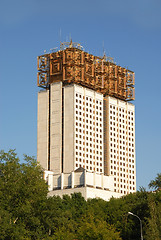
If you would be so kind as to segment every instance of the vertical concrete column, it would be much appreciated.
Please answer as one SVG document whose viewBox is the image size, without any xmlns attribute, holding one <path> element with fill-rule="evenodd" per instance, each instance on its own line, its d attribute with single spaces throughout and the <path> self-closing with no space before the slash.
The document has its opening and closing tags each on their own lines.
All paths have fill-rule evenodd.
<svg viewBox="0 0 161 240">
<path fill-rule="evenodd" d="M 55 173 L 61 173 L 62 165 L 62 82 L 59 82 L 51 84 L 50 89 L 50 170 L 51 170 Z"/>
<path fill-rule="evenodd" d="M 65 174 L 61 173 L 61 189 L 63 189 L 64 185 L 64 175 Z"/>
<path fill-rule="evenodd" d="M 84 170 L 84 185 L 86 188 L 86 170 Z"/>
<path fill-rule="evenodd" d="M 75 162 L 74 155 L 74 126 L 75 122 L 74 121 L 75 117 L 74 112 L 74 86 L 65 86 L 64 89 L 64 173 L 68 173 L 74 171 L 74 160 Z"/>
<path fill-rule="evenodd" d="M 102 174 L 101 177 L 101 188 L 104 189 L 104 174 Z"/>
<path fill-rule="evenodd" d="M 93 185 L 95 189 L 96 187 L 96 172 L 94 172 L 93 175 Z"/>
<path fill-rule="evenodd" d="M 43 91 L 40 91 L 38 94 L 38 107 L 37 132 L 37 160 L 40 164 L 45 170 L 48 170 L 48 141 L 49 135 L 48 131 L 49 115 L 49 91 L 47 90 Z"/>
<path fill-rule="evenodd" d="M 72 180 L 71 178 L 71 187 L 74 188 L 75 183 L 74 185 L 75 178 L 74 180 L 75 175 L 74 177 L 75 173 L 76 172 L 72 171 L 71 176 Z"/>
<path fill-rule="evenodd" d="M 53 189 L 53 173 L 50 173 L 48 176 L 48 181 L 49 191 L 52 191 Z"/>
</svg>

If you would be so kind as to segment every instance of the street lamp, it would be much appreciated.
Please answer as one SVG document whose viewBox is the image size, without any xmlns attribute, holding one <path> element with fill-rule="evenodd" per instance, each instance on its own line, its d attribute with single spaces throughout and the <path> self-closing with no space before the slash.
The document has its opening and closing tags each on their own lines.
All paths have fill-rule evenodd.
<svg viewBox="0 0 161 240">
<path fill-rule="evenodd" d="M 138 218 L 140 222 L 141 236 L 141 240 L 143 240 L 142 227 L 142 222 L 140 218 L 136 215 L 131 212 L 128 212 L 128 214 L 134 216 Z"/>
</svg>

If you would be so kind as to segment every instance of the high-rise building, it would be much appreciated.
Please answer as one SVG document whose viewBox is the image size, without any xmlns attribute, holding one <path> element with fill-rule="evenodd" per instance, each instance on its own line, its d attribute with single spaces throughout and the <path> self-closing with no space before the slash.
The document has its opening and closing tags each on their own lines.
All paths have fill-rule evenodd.
<svg viewBox="0 0 161 240">
<path fill-rule="evenodd" d="M 38 57 L 38 86 L 44 88 L 38 94 L 38 127 L 37 150 L 37 158 L 44 169 L 44 176 L 49 185 L 50 195 L 57 195 L 70 194 L 74 192 L 81 192 L 85 198 L 99 197 L 108 200 L 111 196 L 118 197 L 136 191 L 135 147 L 135 109 L 133 104 L 128 101 L 134 100 L 134 73 L 113 63 L 112 59 L 105 57 L 101 58 L 85 52 L 80 45 L 71 42 L 61 44 L 60 51 L 48 53 Z"/>
</svg>

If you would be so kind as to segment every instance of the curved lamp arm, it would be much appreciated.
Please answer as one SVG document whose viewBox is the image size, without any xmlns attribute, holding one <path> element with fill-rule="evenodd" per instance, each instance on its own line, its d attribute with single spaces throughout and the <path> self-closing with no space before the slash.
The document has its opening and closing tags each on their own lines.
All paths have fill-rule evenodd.
<svg viewBox="0 0 161 240">
<path fill-rule="evenodd" d="M 141 240 L 143 240 L 142 227 L 142 222 L 140 218 L 136 215 L 131 212 L 128 212 L 128 214 L 136 217 L 139 219 L 140 223 L 141 236 Z"/>
</svg>

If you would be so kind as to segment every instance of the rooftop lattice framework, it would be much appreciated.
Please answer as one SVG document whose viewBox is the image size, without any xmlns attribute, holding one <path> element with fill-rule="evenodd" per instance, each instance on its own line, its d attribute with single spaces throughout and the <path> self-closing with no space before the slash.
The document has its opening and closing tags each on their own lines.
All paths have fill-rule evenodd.
<svg viewBox="0 0 161 240">
<path fill-rule="evenodd" d="M 38 70 L 37 83 L 38 87 L 48 88 L 51 83 L 62 81 L 64 85 L 73 83 L 90 88 L 105 95 L 113 96 L 123 100 L 129 101 L 135 99 L 135 87 L 134 89 L 135 79 L 134 72 L 122 67 L 117 65 L 112 61 L 104 56 L 105 57 L 98 57 L 83 51 L 81 45 L 77 44 L 71 42 L 69 43 L 61 44 L 61 50 L 54 52 L 38 56 L 37 65 Z"/>
</svg>

